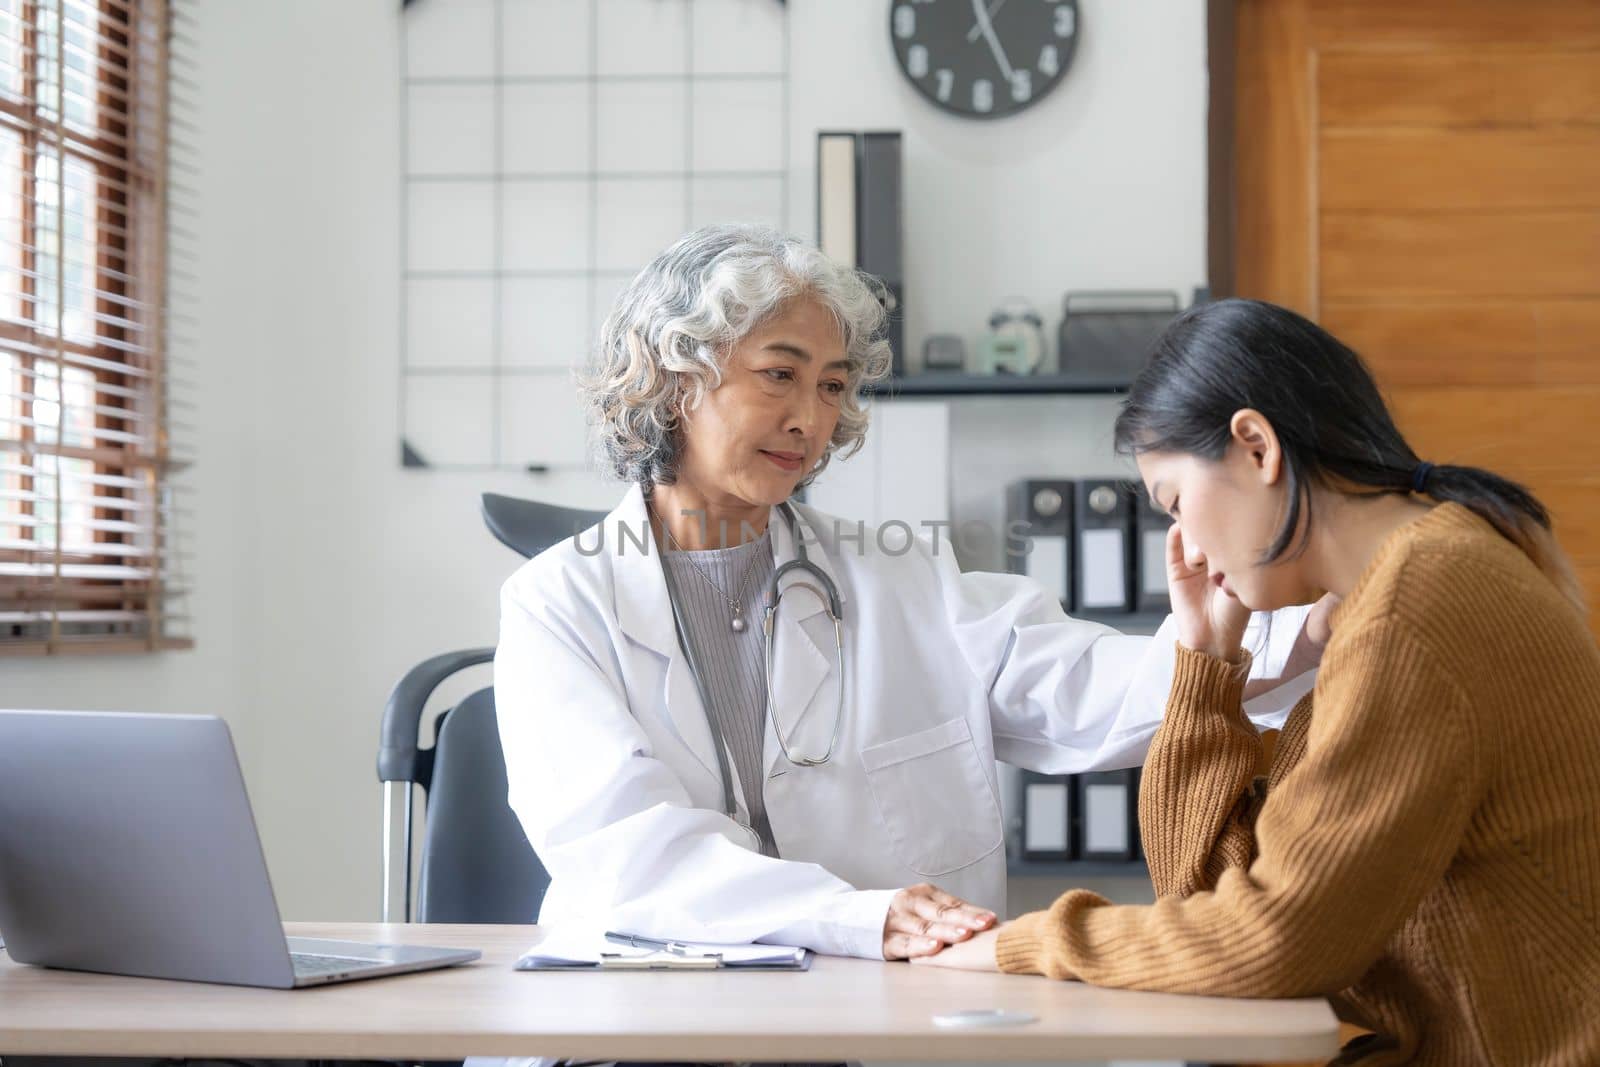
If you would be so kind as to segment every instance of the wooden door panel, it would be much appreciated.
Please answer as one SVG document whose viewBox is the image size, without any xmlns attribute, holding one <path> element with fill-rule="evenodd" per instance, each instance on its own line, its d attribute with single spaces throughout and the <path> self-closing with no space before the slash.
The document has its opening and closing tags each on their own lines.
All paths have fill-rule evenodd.
<svg viewBox="0 0 1600 1067">
<path fill-rule="evenodd" d="M 1400 430 L 1422 458 L 1435 463 L 1485 467 L 1523 484 L 1547 507 L 1562 545 L 1576 562 L 1600 564 L 1600 476 L 1587 449 L 1574 444 L 1570 432 L 1600 400 L 1600 386 L 1581 389 L 1533 389 L 1510 392 L 1492 389 L 1402 389 L 1390 391 L 1388 398 Z"/>
<path fill-rule="evenodd" d="M 1240 0 L 1237 30 L 1238 93 L 1252 101 L 1248 131 L 1241 124 L 1233 143 L 1239 172 L 1258 176 L 1251 183 L 1252 210 L 1236 213 L 1238 291 L 1310 314 L 1315 303 L 1312 202 L 1306 191 L 1312 156 L 1312 132 L 1302 121 L 1312 102 L 1306 23 L 1307 0 Z"/>
<path fill-rule="evenodd" d="M 1497 53 L 1475 50 L 1330 52 L 1320 55 L 1317 67 L 1317 116 L 1322 127 L 1422 126 L 1436 128 L 1600 123 L 1600 49 L 1543 52 L 1535 64 L 1522 52 Z"/>
<path fill-rule="evenodd" d="M 1600 473 L 1594 461 L 1600 428 L 1600 0 L 1296 0 L 1240 0 L 1235 7 L 1235 292 L 1283 303 L 1310 314 L 1363 354 L 1386 392 L 1403 431 L 1427 460 L 1483 466 L 1524 482 L 1545 501 L 1592 597 L 1600 590 Z"/>
<path fill-rule="evenodd" d="M 1508 395 L 1505 390 L 1398 389 L 1387 395 L 1399 427 L 1418 454 L 1430 462 L 1485 467 L 1525 485 L 1547 508 L 1559 541 L 1578 569 L 1600 568 L 1600 477 L 1585 448 L 1571 440 L 1571 428 L 1586 408 L 1600 402 L 1600 388 L 1577 390 L 1520 390 Z M 1584 584 L 1592 599 L 1600 585 Z"/>
<path fill-rule="evenodd" d="M 1553 475 L 1576 480 L 1596 471 L 1593 423 L 1600 414 L 1600 385 L 1512 388 L 1435 388 L 1413 387 L 1386 389 L 1386 395 L 1401 430 L 1422 458 L 1437 463 L 1451 463 L 1485 467 L 1524 481 Z"/>
<path fill-rule="evenodd" d="M 1581 481 L 1529 487 L 1549 511 L 1558 540 L 1577 565 L 1600 566 L 1600 481 L 1586 479 Z"/>
<path fill-rule="evenodd" d="M 1311 45 L 1316 48 L 1359 47 L 1368 49 L 1424 46 L 1432 48 L 1475 46 L 1500 49 L 1519 48 L 1569 48 L 1600 43 L 1600 5 L 1590 0 L 1363 0 L 1316 0 L 1309 12 Z"/>
<path fill-rule="evenodd" d="M 1587 563 L 1579 561 L 1574 561 L 1574 569 L 1581 586 L 1585 590 L 1591 614 L 1600 606 L 1596 601 L 1596 590 L 1600 590 L 1600 563 Z"/>
<path fill-rule="evenodd" d="M 1448 210 L 1476 212 L 1600 208 L 1600 126 L 1524 130 L 1392 129 L 1322 130 L 1319 143 L 1319 205 L 1323 212 L 1426 212 Z"/>
<path fill-rule="evenodd" d="M 1539 342 L 1538 357 L 1546 382 L 1600 382 L 1600 296 L 1584 299 L 1534 304 Z M 1511 349 L 1508 358 L 1516 359 L 1517 350 Z"/>
<path fill-rule="evenodd" d="M 1322 309 L 1322 324 L 1363 356 L 1383 383 L 1390 386 L 1587 384 L 1595 380 L 1595 366 L 1600 363 L 1600 298 L 1578 298 L 1560 301 L 1488 301 L 1447 298 L 1431 301 L 1355 303 L 1325 300 Z"/>
<path fill-rule="evenodd" d="M 1323 214 L 1321 221 L 1319 272 L 1322 298 L 1418 296 L 1509 297 L 1539 298 L 1595 294 L 1600 288 L 1600 212 L 1510 211 L 1493 213 L 1476 212 Z"/>
</svg>

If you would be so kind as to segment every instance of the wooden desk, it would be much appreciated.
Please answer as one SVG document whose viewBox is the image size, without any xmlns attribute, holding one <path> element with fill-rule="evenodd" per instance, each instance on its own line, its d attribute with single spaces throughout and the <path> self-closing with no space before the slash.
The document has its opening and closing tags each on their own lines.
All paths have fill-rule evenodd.
<svg viewBox="0 0 1600 1067">
<path fill-rule="evenodd" d="M 1338 1023 L 1323 1001 L 1248 1001 L 1122 992 L 1029 977 L 977 974 L 820 956 L 807 973 L 517 973 L 511 962 L 537 938 L 534 927 L 289 923 L 294 935 L 480 948 L 483 960 L 451 969 L 298 990 L 266 990 L 45 970 L 0 960 L 0 1055 L 453 1059 L 473 1055 L 550 1055 L 589 1059 L 841 1061 L 846 1059 L 965 1060 L 1181 1059 L 1241 1062 L 1327 1059 L 1337 1051 Z M 995 1007 L 1028 1011 L 1040 1021 L 1018 1028 L 952 1031 L 935 1028 L 929 1016 L 938 1011 Z"/>
</svg>

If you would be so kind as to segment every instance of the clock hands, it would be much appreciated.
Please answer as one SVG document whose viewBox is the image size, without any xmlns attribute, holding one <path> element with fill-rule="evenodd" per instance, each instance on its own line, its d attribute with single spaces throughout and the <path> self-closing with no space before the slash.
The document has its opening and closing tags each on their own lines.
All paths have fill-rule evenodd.
<svg viewBox="0 0 1600 1067">
<path fill-rule="evenodd" d="M 976 27 L 985 38 L 1007 82 L 1013 81 L 1014 73 L 994 32 L 989 13 L 985 6 L 984 0 L 972 0 L 972 5 L 977 21 Z"/>
<path fill-rule="evenodd" d="M 969 43 L 975 43 L 983 31 L 980 23 L 975 25 L 968 33 L 966 38 Z M 1007 0 L 995 0 L 994 5 L 987 10 L 988 17 L 991 21 L 1002 7 L 1006 4 Z"/>
<path fill-rule="evenodd" d="M 972 20 L 964 33 L 959 27 L 962 5 L 955 1 L 939 7 L 955 9 L 937 18 L 933 28 L 918 26 L 918 6 L 934 4 L 934 0 L 895 0 L 891 5 L 891 32 L 895 54 L 902 72 L 923 96 L 947 112 L 979 118 L 1000 117 L 1025 109 L 1054 89 L 1073 56 L 1079 0 L 1035 0 L 1039 7 L 1024 11 L 1028 4 L 1017 5 L 1016 22 L 1008 15 L 1003 37 L 996 20 L 1010 0 L 968 0 Z M 969 51 L 981 39 L 995 66 L 988 69 L 985 60 Z M 970 85 L 970 100 L 954 98 L 958 80 Z M 1029 14 L 1054 14 L 1052 22 L 1041 26 L 1036 18 L 1030 26 Z M 930 53 L 930 46 L 944 49 L 936 63 Z M 1008 47 L 1019 55 L 1014 63 L 1007 54 Z M 961 35 L 966 38 L 966 49 L 959 44 Z M 1037 49 L 1036 61 L 1029 49 Z"/>
</svg>

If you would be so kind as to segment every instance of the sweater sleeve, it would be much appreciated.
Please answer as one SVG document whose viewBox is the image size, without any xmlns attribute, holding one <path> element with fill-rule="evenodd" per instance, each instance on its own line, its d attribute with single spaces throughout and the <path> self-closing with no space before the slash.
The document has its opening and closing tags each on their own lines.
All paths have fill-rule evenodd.
<svg viewBox="0 0 1600 1067">
<path fill-rule="evenodd" d="M 1214 889 L 1141 907 L 1115 906 L 1086 891 L 1067 892 L 1046 911 L 1027 914 L 1001 930 L 996 959 L 1004 971 L 1080 979 L 1100 985 L 1185 993 L 1264 997 L 1330 995 L 1356 982 L 1448 868 L 1484 788 L 1485 772 L 1472 708 L 1452 676 L 1411 633 L 1385 617 L 1330 645 L 1303 756 L 1265 804 L 1256 823 L 1257 860 L 1248 867 L 1225 870 Z"/>
<path fill-rule="evenodd" d="M 1183 897 L 1210 887 L 1228 866 L 1248 866 L 1254 851 L 1248 816 L 1252 785 L 1262 752 L 1261 737 L 1242 711 L 1242 695 L 1250 664 L 1248 652 L 1237 665 L 1177 645 L 1174 678 L 1163 720 L 1153 739 L 1140 783 L 1139 818 L 1143 846 L 1157 897 Z"/>
</svg>

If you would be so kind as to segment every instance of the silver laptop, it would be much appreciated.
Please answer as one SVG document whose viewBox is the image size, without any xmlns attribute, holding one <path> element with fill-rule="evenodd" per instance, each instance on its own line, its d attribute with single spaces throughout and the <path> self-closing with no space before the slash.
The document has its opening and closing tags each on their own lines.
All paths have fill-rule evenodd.
<svg viewBox="0 0 1600 1067">
<path fill-rule="evenodd" d="M 285 937 L 230 733 L 218 717 L 0 710 L 0 933 L 10 956 L 18 962 L 84 971 L 279 988 L 294 988 L 447 966 L 480 958 L 479 951 Z"/>
</svg>

